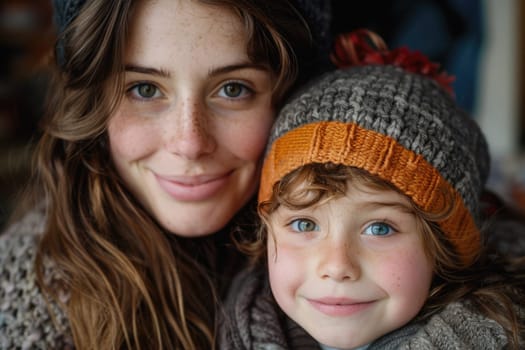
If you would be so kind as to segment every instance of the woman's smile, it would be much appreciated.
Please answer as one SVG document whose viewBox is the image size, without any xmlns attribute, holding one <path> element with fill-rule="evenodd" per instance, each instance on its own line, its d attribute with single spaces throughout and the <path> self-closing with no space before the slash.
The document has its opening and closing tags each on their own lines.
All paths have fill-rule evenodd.
<svg viewBox="0 0 525 350">
<path fill-rule="evenodd" d="M 225 173 L 214 175 L 179 176 L 172 177 L 155 174 L 155 176 L 161 188 L 178 201 L 203 201 L 214 196 L 218 192 L 225 187 L 233 171 L 229 171 Z"/>
</svg>

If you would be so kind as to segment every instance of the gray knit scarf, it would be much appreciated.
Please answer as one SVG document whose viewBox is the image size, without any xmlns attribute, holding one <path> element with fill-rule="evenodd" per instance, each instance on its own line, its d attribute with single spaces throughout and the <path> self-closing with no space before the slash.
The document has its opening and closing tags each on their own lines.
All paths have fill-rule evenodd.
<svg viewBox="0 0 525 350">
<path fill-rule="evenodd" d="M 219 349 L 240 350 L 273 350 L 296 349 L 307 350 L 320 349 L 319 345 L 303 329 L 283 315 L 272 298 L 267 276 L 263 269 L 249 269 L 240 273 L 234 281 L 224 307 L 219 327 Z M 424 322 L 413 322 L 373 342 L 366 350 L 377 350 L 404 349 L 419 350 L 504 349 L 507 344 L 507 338 L 503 329 L 498 323 L 483 316 L 469 307 L 467 303 L 456 302 L 449 305 L 440 312 Z"/>
</svg>

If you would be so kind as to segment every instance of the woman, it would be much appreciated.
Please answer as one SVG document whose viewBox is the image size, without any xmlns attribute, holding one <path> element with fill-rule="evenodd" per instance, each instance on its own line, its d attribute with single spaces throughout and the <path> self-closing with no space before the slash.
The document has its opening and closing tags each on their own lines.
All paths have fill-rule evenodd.
<svg viewBox="0 0 525 350">
<path fill-rule="evenodd" d="M 93 0 L 56 2 L 59 37 L 57 48 L 57 72 L 50 93 L 49 111 L 35 155 L 34 184 L 28 192 L 30 210 L 1 237 L 0 245 L 1 287 L 0 332 L 3 336 L 1 348 L 23 347 L 101 349 L 128 348 L 167 349 L 208 349 L 213 347 L 216 304 L 235 269 L 241 266 L 227 234 L 250 214 L 249 204 L 257 186 L 261 157 L 274 116 L 274 110 L 292 86 L 301 69 L 294 57 L 300 57 L 306 68 L 311 47 L 305 23 L 293 6 L 285 1 L 211 1 L 163 0 L 142 2 Z"/>
</svg>

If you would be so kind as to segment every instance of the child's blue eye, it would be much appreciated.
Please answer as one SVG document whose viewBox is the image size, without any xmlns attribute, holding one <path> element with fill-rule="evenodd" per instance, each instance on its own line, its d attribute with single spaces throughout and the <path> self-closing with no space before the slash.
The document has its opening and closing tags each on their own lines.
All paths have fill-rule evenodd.
<svg viewBox="0 0 525 350">
<path fill-rule="evenodd" d="M 365 229 L 364 234 L 369 235 L 380 236 L 384 236 L 392 234 L 394 230 L 391 226 L 385 223 L 381 222 L 375 222 L 370 225 Z"/>
<path fill-rule="evenodd" d="M 311 220 L 307 219 L 296 219 L 291 222 L 290 225 L 292 229 L 293 230 L 299 232 L 306 232 L 319 231 L 319 226 L 315 224 L 316 223 Z"/>
</svg>

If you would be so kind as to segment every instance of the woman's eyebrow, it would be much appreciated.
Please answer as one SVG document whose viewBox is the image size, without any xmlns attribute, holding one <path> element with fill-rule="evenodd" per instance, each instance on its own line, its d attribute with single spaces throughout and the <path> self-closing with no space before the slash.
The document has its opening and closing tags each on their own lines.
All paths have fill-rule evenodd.
<svg viewBox="0 0 525 350">
<path fill-rule="evenodd" d="M 214 76 L 223 74 L 238 70 L 247 69 L 265 70 L 269 69 L 265 66 L 261 64 L 256 64 L 249 62 L 247 63 L 243 63 L 228 65 L 210 69 L 208 72 L 208 76 Z"/>
<path fill-rule="evenodd" d="M 152 75 L 160 77 L 167 78 L 171 77 L 171 74 L 167 70 L 148 67 L 139 66 L 135 65 L 125 65 L 124 70 L 127 72 L 132 72 L 144 74 Z"/>
<path fill-rule="evenodd" d="M 208 76 L 215 76 L 239 70 L 245 69 L 268 70 L 264 65 L 251 63 L 238 63 L 240 64 L 235 64 L 213 68 L 208 71 Z M 151 75 L 167 78 L 171 77 L 170 72 L 166 70 L 135 65 L 125 65 L 124 70 L 127 72 L 132 72 Z"/>
</svg>

